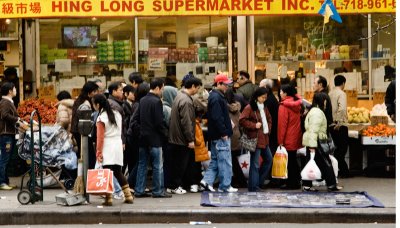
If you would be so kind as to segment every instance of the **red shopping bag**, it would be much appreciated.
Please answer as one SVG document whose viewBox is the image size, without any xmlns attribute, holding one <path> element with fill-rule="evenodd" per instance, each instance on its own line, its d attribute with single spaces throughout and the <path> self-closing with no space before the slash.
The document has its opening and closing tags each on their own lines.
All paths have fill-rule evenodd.
<svg viewBox="0 0 400 228">
<path fill-rule="evenodd" d="M 109 169 L 89 169 L 87 174 L 87 178 L 86 193 L 95 194 L 101 194 L 112 193 L 114 192 L 113 187 L 113 173 L 114 172 Z"/>
</svg>

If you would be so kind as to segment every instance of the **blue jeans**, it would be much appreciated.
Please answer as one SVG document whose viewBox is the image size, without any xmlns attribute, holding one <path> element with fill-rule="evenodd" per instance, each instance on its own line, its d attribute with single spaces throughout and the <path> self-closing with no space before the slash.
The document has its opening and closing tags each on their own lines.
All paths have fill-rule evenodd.
<svg viewBox="0 0 400 228">
<path fill-rule="evenodd" d="M 267 177 L 272 165 L 272 155 L 270 150 L 268 146 L 264 149 L 257 148 L 255 152 L 250 153 L 250 168 L 249 173 L 248 190 L 251 191 L 256 191 L 260 189 L 260 186 L 262 186 L 266 177 Z M 259 160 L 261 154 L 263 161 L 260 168 L 260 165 Z"/>
<path fill-rule="evenodd" d="M 9 184 L 9 179 L 7 175 L 7 166 L 12 152 L 13 152 L 15 144 L 15 136 L 13 135 L 3 135 L 1 136 L 0 137 L 0 185 L 5 184 Z"/>
<path fill-rule="evenodd" d="M 232 166 L 231 147 L 231 143 L 230 138 L 228 140 L 220 139 L 211 141 L 211 159 L 210 164 L 204 175 L 203 180 L 205 182 L 209 185 L 212 186 L 217 176 L 217 174 L 220 182 L 219 189 L 224 191 L 228 189 L 231 185 L 232 173 Z"/>
<path fill-rule="evenodd" d="M 114 175 L 113 178 L 113 183 L 114 193 L 120 193 L 118 192 L 122 191 L 122 189 L 116 177 Z"/>
<path fill-rule="evenodd" d="M 136 182 L 135 189 L 135 195 L 140 195 L 144 194 L 146 185 L 147 170 L 147 166 L 149 157 L 150 157 L 152 165 L 152 170 L 153 174 L 152 183 L 153 188 L 152 191 L 153 196 L 156 196 L 164 194 L 164 185 L 163 162 L 163 152 L 161 147 L 139 147 L 139 160 L 138 165 Z"/>
</svg>

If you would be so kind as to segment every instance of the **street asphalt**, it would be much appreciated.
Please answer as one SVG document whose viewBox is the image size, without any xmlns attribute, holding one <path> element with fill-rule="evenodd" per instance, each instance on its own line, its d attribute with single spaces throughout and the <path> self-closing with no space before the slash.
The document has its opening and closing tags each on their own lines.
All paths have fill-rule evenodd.
<svg viewBox="0 0 400 228">
<path fill-rule="evenodd" d="M 183 195 L 175 195 L 171 198 L 166 199 L 140 198 L 135 199 L 134 204 L 125 204 L 120 200 L 114 200 L 112 207 L 101 207 L 102 199 L 98 196 L 90 195 L 90 204 L 74 206 L 61 206 L 56 204 L 55 196 L 63 192 L 60 188 L 44 189 L 44 201 L 26 205 L 21 205 L 17 199 L 19 188 L 11 191 L 0 191 L 0 225 L 23 225 L 52 224 L 132 224 L 155 223 L 165 224 L 174 223 L 189 223 L 189 221 L 210 221 L 214 223 L 373 223 L 389 223 L 394 224 L 396 215 L 395 178 L 377 178 L 356 177 L 345 179 L 339 179 L 340 185 L 343 185 L 346 192 L 359 191 L 365 191 L 370 195 L 376 198 L 385 205 L 385 208 L 307 208 L 269 208 L 219 207 L 200 207 L 200 193 L 190 193 Z M 20 186 L 20 178 L 12 178 L 12 183 Z M 264 191 L 282 191 L 277 189 L 268 189 Z M 240 189 L 241 192 L 247 189 Z"/>
</svg>

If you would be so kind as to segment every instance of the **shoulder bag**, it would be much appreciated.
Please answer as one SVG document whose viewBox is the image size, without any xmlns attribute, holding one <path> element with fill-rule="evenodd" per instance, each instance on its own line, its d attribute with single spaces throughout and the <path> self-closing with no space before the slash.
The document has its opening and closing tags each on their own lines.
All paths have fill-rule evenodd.
<svg viewBox="0 0 400 228">
<path fill-rule="evenodd" d="M 258 140 L 258 131 L 257 133 L 257 137 L 255 138 L 249 138 L 245 132 L 244 130 L 240 139 L 240 143 L 242 147 L 242 149 L 252 152 L 255 152 Z M 256 112 L 254 112 L 256 117 L 257 123 L 258 121 L 258 120 Z"/>
</svg>

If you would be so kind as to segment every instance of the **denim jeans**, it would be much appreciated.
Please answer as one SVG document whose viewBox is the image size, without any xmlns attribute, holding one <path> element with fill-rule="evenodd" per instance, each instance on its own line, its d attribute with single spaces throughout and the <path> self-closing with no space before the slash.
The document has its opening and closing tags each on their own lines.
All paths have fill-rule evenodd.
<svg viewBox="0 0 400 228">
<path fill-rule="evenodd" d="M 146 185 L 147 170 L 147 166 L 149 157 L 150 157 L 152 165 L 152 170 L 153 174 L 152 183 L 153 188 L 152 191 L 153 196 L 156 196 L 164 194 L 164 185 L 163 162 L 162 155 L 163 157 L 163 152 L 161 147 L 139 147 L 139 160 L 138 165 L 136 182 L 135 189 L 135 195 L 139 195 L 144 194 Z"/>
<path fill-rule="evenodd" d="M 7 166 L 12 152 L 13 152 L 15 144 L 15 136 L 13 135 L 3 135 L 1 136 L 0 137 L 0 185 L 5 184 L 9 184 L 9 179 L 7 175 Z"/>
<path fill-rule="evenodd" d="M 211 186 L 212 186 L 217 176 L 217 174 L 220 182 L 219 189 L 224 191 L 228 189 L 231 185 L 232 173 L 232 166 L 231 147 L 231 143 L 230 138 L 228 140 L 220 139 L 211 141 L 211 159 L 210 164 L 204 175 L 203 180 L 204 181 Z"/>
<path fill-rule="evenodd" d="M 270 150 L 268 146 L 264 149 L 257 148 L 255 152 L 250 153 L 250 168 L 249 173 L 248 190 L 251 191 L 255 191 L 259 190 L 260 186 L 262 186 L 266 177 L 267 177 L 272 165 L 272 155 Z M 263 161 L 260 168 L 260 161 L 259 163 L 260 154 L 263 160 Z"/>
<path fill-rule="evenodd" d="M 114 193 L 120 193 L 118 192 L 122 191 L 122 189 L 116 177 L 114 175 L 113 177 L 113 181 Z"/>
</svg>

